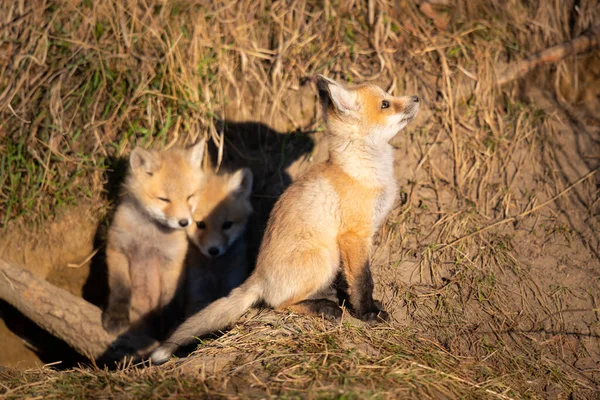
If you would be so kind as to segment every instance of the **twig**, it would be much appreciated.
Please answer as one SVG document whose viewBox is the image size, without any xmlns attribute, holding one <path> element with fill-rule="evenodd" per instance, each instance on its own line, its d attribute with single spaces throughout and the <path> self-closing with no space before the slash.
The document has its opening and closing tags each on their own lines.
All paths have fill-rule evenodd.
<svg viewBox="0 0 600 400">
<path fill-rule="evenodd" d="M 553 202 L 560 197 L 567 193 L 573 188 L 595 174 L 600 168 L 600 166 L 585 175 L 567 187 L 559 193 L 546 201 L 535 207 L 516 216 L 508 218 L 498 221 L 480 229 L 456 239 L 434 250 L 435 252 L 440 251 L 452 246 L 464 240 L 503 224 L 511 222 L 524 217 L 540 209 Z"/>
<path fill-rule="evenodd" d="M 93 250 L 84 260 L 79 263 L 75 264 L 76 263 L 69 263 L 68 262 L 67 267 L 76 269 L 81 267 L 84 265 L 94 257 L 100 250 L 104 245 L 103 243 L 101 246 Z"/>
</svg>

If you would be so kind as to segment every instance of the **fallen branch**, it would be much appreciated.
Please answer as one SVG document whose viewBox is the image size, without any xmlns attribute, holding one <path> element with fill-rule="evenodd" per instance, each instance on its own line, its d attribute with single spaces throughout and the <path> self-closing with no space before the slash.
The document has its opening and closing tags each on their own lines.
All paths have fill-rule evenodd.
<svg viewBox="0 0 600 400">
<path fill-rule="evenodd" d="M 541 65 L 553 63 L 557 62 L 571 55 L 582 53 L 598 46 L 600 42 L 600 25 L 592 28 L 586 33 L 566 43 L 552 47 L 525 60 L 507 66 L 500 71 L 497 75 L 496 85 L 500 86 L 517 79 L 523 76 L 537 67 Z"/>
<path fill-rule="evenodd" d="M 0 259 L 0 297 L 42 328 L 65 342 L 78 352 L 91 360 L 100 360 L 104 362 L 111 362 L 118 361 L 128 354 L 134 354 L 143 347 L 153 346 L 154 341 L 147 337 L 143 337 L 138 334 L 126 333 L 118 337 L 105 331 L 101 322 L 101 310 L 87 301 L 49 283 L 26 270 L 4 260 Z"/>
<path fill-rule="evenodd" d="M 525 60 L 506 65 L 497 65 L 495 68 L 495 77 L 494 86 L 499 87 L 522 77 L 539 66 L 557 62 L 569 56 L 585 52 L 594 48 L 600 45 L 600 24 L 593 27 L 586 33 L 568 42 L 547 49 Z M 456 91 L 455 99 L 458 101 L 470 97 L 475 91 L 477 86 L 471 82 L 459 84 Z M 475 74 L 464 72 L 471 80 L 476 80 L 478 85 L 480 82 Z M 483 86 L 482 90 L 491 89 Z"/>
</svg>

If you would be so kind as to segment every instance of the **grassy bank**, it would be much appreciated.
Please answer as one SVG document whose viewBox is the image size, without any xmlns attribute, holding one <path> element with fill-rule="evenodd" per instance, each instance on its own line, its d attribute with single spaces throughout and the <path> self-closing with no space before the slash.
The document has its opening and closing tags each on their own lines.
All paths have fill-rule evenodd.
<svg viewBox="0 0 600 400">
<path fill-rule="evenodd" d="M 213 141 L 215 160 L 253 165 L 256 178 L 254 203 L 279 195 L 286 172 L 293 178 L 318 158 L 322 147 L 315 88 L 302 79 L 318 72 L 346 82 L 374 81 L 393 93 L 418 93 L 423 105 L 418 119 L 393 140 L 401 192 L 395 209 L 380 233 L 373 263 L 378 298 L 394 313 L 391 325 L 368 328 L 349 318 L 335 326 L 318 320 L 265 312 L 248 319 L 218 339 L 207 342 L 193 359 L 161 368 L 131 368 L 110 372 L 87 367 L 74 370 L 0 370 L 0 393 L 10 397 L 125 397 L 264 396 L 339 398 L 596 398 L 599 389 L 600 281 L 598 277 L 600 240 L 598 174 L 600 64 L 598 50 L 545 66 L 499 89 L 493 84 L 496 69 L 577 37 L 599 21 L 597 1 L 452 1 L 439 3 L 376 1 L 201 1 L 195 2 L 109 1 L 51 2 L 36 0 L 0 4 L 0 221 L 5 239 L 27 229 L 43 233 L 48 221 L 76 204 L 86 204 L 103 218 L 111 206 L 123 159 L 134 145 L 162 147 L 206 137 Z M 231 127 L 240 122 L 257 124 L 251 135 Z M 304 137 L 316 143 L 314 150 L 298 143 Z M 456 90 L 468 86 L 470 96 Z"/>
</svg>

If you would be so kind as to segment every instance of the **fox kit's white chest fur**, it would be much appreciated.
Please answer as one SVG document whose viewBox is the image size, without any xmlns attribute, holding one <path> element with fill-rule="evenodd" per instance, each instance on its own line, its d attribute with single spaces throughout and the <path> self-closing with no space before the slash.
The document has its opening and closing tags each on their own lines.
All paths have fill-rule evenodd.
<svg viewBox="0 0 600 400">
<path fill-rule="evenodd" d="M 373 167 L 375 170 L 375 179 L 382 189 L 379 195 L 376 199 L 374 209 L 374 230 L 377 231 L 392 208 L 398 192 L 398 186 L 394 172 L 393 149 L 389 144 L 385 144 L 378 152 L 378 156 L 377 165 Z"/>
<path fill-rule="evenodd" d="M 332 154 L 336 161 L 347 174 L 365 186 L 372 187 L 374 191 L 379 193 L 374 199 L 373 214 L 373 229 L 376 233 L 385 218 L 392 208 L 398 191 L 398 187 L 394 172 L 393 147 L 387 143 L 382 143 L 378 145 L 362 145 L 356 146 L 351 144 L 332 146 Z"/>
<path fill-rule="evenodd" d="M 137 267 L 137 264 L 144 264 L 138 261 L 151 258 L 164 262 L 160 264 L 167 266 L 169 261 L 180 257 L 187 247 L 187 241 L 185 231 L 179 230 L 174 230 L 160 225 L 153 221 L 133 204 L 122 204 L 118 211 L 119 215 L 118 222 L 112 229 L 111 233 L 114 237 L 114 243 L 122 249 L 124 253 L 137 253 L 130 258 L 136 261 L 131 267 Z"/>
</svg>

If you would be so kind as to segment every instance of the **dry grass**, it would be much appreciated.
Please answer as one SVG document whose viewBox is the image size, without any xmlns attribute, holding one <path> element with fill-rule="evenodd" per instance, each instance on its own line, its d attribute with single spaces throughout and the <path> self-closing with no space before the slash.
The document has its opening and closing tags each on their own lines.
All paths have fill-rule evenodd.
<svg viewBox="0 0 600 400">
<path fill-rule="evenodd" d="M 442 30 L 412 2 L 372 1 L 241 1 L 189 2 L 113 1 L 50 2 L 25 0 L 0 5 L 0 220 L 7 230 L 52 216 L 59 207 L 86 199 L 102 210 L 109 204 L 104 193 L 108 173 L 135 144 L 168 146 L 175 142 L 191 142 L 201 134 L 212 138 L 221 155 L 228 150 L 220 120 L 261 122 L 280 132 L 318 132 L 313 89 L 300 84 L 302 77 L 319 72 L 349 82 L 373 79 L 395 93 L 419 93 L 424 106 L 418 120 L 393 142 L 398 149 L 398 178 L 402 185 L 401 202 L 382 231 L 374 262 L 378 294 L 397 319 L 392 325 L 368 329 L 350 320 L 335 326 L 308 319 L 267 313 L 244 323 L 199 350 L 196 360 L 226 359 L 209 367 L 129 368 L 115 373 L 85 368 L 72 371 L 2 371 L 2 384 L 5 396 L 60 397 L 106 396 L 191 397 L 195 395 L 363 398 L 549 397 L 595 398 L 599 389 L 600 282 L 597 275 L 600 242 L 598 176 L 599 113 L 595 89 L 600 81 L 599 53 L 568 59 L 532 73 L 523 81 L 492 91 L 493 69 L 577 36 L 599 21 L 599 9 L 595 1 L 451 1 L 449 6 L 435 6 L 440 18 L 449 18 L 448 30 Z M 241 159 L 269 165 L 273 153 L 244 154 L 241 148 Z M 457 89 L 472 82 L 475 94 L 463 100 Z M 256 192 L 258 200 L 272 192 Z"/>
<path fill-rule="evenodd" d="M 231 331 L 215 341 L 207 340 L 192 358 L 182 359 L 163 368 L 147 368 L 135 366 L 112 372 L 95 369 L 78 369 L 60 372 L 45 370 L 21 372 L 10 370 L 0 374 L 7 386 L 11 387 L 6 393 L 9 397 L 75 397 L 79 394 L 94 397 L 118 394 L 157 398 L 202 395 L 235 397 L 266 396 L 336 398 L 454 398 L 459 397 L 508 399 L 518 393 L 503 382 L 504 377 L 482 376 L 483 372 L 471 359 L 454 357 L 434 343 L 407 330 L 384 326 L 366 329 L 362 324 L 347 320 L 335 325 L 321 321 L 270 312 L 262 315 L 261 321 L 251 321 Z M 475 382 L 469 376 L 483 377 Z"/>
</svg>

